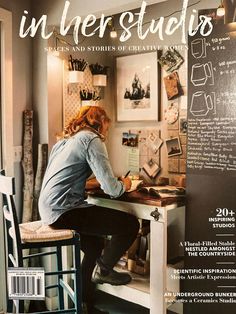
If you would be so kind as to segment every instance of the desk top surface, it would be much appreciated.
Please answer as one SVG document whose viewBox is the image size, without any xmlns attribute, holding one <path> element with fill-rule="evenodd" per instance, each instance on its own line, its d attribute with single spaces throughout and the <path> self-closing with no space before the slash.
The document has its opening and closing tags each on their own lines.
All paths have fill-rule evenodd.
<svg viewBox="0 0 236 314">
<path fill-rule="evenodd" d="M 185 205 L 185 197 L 176 196 L 165 198 L 155 197 L 138 191 L 134 191 L 132 192 L 126 192 L 121 196 L 119 198 L 113 199 L 112 200 L 122 201 L 148 205 L 161 207 L 169 205 L 176 204 L 179 206 L 181 206 Z M 105 194 L 101 189 L 93 189 L 86 192 L 91 196 L 107 199 L 111 199 L 109 195 Z"/>
</svg>

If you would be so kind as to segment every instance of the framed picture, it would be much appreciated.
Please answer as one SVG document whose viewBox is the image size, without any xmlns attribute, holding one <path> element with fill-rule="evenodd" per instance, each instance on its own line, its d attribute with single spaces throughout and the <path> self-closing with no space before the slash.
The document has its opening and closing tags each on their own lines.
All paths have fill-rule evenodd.
<svg viewBox="0 0 236 314">
<path fill-rule="evenodd" d="M 116 59 L 116 70 L 117 92 L 117 121 L 130 121 L 153 120 L 158 120 L 159 102 L 159 90 L 158 85 L 159 82 L 158 71 L 157 52 L 150 52 L 152 53 L 147 53 L 118 57 Z"/>
<path fill-rule="evenodd" d="M 179 69 L 180 66 L 184 63 L 184 59 L 180 53 L 176 50 L 173 48 L 169 48 L 158 60 L 162 68 L 167 72 L 172 72 Z"/>
<path fill-rule="evenodd" d="M 168 157 L 176 156 L 177 155 L 181 155 L 182 153 L 181 145 L 178 137 L 174 137 L 176 138 L 173 138 L 166 140 L 166 145 L 167 149 Z"/>
</svg>

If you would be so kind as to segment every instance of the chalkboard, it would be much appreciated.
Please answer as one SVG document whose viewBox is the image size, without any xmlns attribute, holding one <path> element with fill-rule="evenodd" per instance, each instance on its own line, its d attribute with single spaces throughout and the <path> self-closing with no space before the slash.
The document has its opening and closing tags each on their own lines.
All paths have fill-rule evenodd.
<svg viewBox="0 0 236 314">
<path fill-rule="evenodd" d="M 198 34 L 193 37 L 190 37 L 188 59 L 189 64 L 188 79 L 188 144 L 187 167 L 189 173 L 204 174 L 209 174 L 236 175 L 236 39 L 236 28 L 233 23 L 226 26 L 220 26 L 215 28 L 212 34 L 208 37 L 202 37 Z"/>
<path fill-rule="evenodd" d="M 208 271 L 218 274 L 215 280 L 205 274 L 195 279 L 184 279 L 184 291 L 195 292 L 206 292 L 213 296 L 207 300 L 199 296 L 191 302 L 184 304 L 184 314 L 197 314 L 201 313 L 216 314 L 234 313 L 236 299 L 232 300 L 228 297 L 219 297 L 223 294 L 228 295 L 235 293 L 235 278 L 222 275 L 223 270 L 228 274 L 235 269 L 236 262 L 235 258 L 236 240 L 235 224 L 236 214 L 236 198 L 235 194 L 236 180 L 236 26 L 235 23 L 214 28 L 213 33 L 208 37 L 201 37 L 198 33 L 193 37 L 189 37 L 188 70 L 188 130 L 186 191 L 187 195 L 186 216 L 186 238 L 187 248 L 194 246 L 203 252 L 185 252 L 185 268 L 190 269 L 200 269 L 202 274 Z M 221 252 L 227 249 L 231 252 Z"/>
</svg>

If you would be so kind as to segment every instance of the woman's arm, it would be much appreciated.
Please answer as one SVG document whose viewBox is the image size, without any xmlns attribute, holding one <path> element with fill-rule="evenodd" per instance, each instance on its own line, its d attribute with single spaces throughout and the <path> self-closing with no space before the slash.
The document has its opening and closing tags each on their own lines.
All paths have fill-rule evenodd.
<svg viewBox="0 0 236 314">
<path fill-rule="evenodd" d="M 129 183 L 120 181 L 114 176 L 113 172 L 108 156 L 105 144 L 101 140 L 99 137 L 94 137 L 90 142 L 87 149 L 87 154 L 86 158 L 89 165 L 99 183 L 100 183 L 101 187 L 105 193 L 113 197 L 118 197 L 124 193 L 127 190 L 126 183 Z"/>
</svg>

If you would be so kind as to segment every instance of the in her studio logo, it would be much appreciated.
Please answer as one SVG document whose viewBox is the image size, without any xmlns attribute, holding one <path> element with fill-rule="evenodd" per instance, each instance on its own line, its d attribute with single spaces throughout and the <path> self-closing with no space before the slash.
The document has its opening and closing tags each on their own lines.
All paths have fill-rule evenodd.
<svg viewBox="0 0 236 314">
<path fill-rule="evenodd" d="M 146 12 L 147 3 L 143 1 L 139 12 L 135 13 L 128 11 L 122 13 L 119 18 L 119 26 L 121 30 L 121 33 L 119 37 L 120 42 L 124 42 L 131 38 L 133 33 L 132 30 L 136 29 L 137 33 L 139 39 L 144 40 L 148 34 L 157 34 L 160 40 L 164 40 L 164 36 L 173 35 L 176 31 L 180 29 L 182 34 L 181 39 L 183 44 L 185 44 L 187 35 L 194 36 L 199 29 L 202 36 L 209 36 L 213 29 L 211 18 L 203 15 L 197 16 L 197 12 L 194 8 L 187 20 L 188 0 L 183 0 L 183 5 L 178 17 L 174 16 L 166 18 L 162 16 L 147 22 L 144 21 Z M 67 24 L 66 21 L 70 5 L 70 1 L 65 1 L 65 3 L 60 22 L 60 36 L 66 36 L 71 28 L 73 31 L 73 37 L 75 44 L 79 44 L 79 32 L 86 37 L 90 37 L 96 34 L 102 39 L 106 30 L 112 17 L 107 17 L 103 14 L 101 14 L 98 25 L 96 24 L 97 17 L 93 14 L 89 14 L 82 20 L 82 16 L 74 16 Z M 19 35 L 22 39 L 28 35 L 34 37 L 41 25 L 41 34 L 42 38 L 47 39 L 53 35 L 53 31 L 49 32 L 46 31 L 48 15 L 42 15 L 38 21 L 33 17 L 30 22 L 28 15 L 28 11 L 24 11 L 24 14 L 21 19 Z M 30 25 L 26 28 L 26 23 Z M 145 22 L 145 28 L 143 26 Z"/>
</svg>

